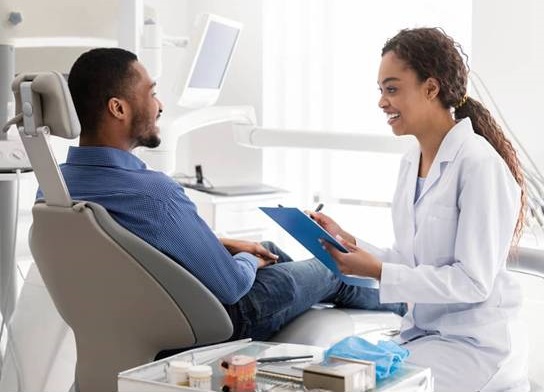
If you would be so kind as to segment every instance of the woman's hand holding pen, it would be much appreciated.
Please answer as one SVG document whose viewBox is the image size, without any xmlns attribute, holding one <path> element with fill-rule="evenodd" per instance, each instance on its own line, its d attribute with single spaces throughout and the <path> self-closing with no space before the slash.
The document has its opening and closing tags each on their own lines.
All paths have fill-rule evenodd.
<svg viewBox="0 0 544 392">
<path fill-rule="evenodd" d="M 356 245 L 356 240 L 354 236 L 343 230 L 333 219 L 328 216 L 317 210 L 315 211 L 306 211 L 306 213 L 320 225 L 324 229 L 334 237 L 339 235 L 351 243 Z"/>
<path fill-rule="evenodd" d="M 367 277 L 371 277 L 380 281 L 382 270 L 382 262 L 374 256 L 338 235 L 334 236 L 348 251 L 348 253 L 341 252 L 324 240 L 322 242 L 324 247 L 331 255 L 336 262 L 339 269 L 344 275 L 354 275 Z"/>
<path fill-rule="evenodd" d="M 321 240 L 324 249 L 328 251 L 336 262 L 339 270 L 345 275 L 356 275 L 366 277 L 371 277 L 378 280 L 381 280 L 382 262 L 371 254 L 356 246 L 356 241 L 355 237 L 345 231 L 330 217 L 320 212 L 324 204 L 319 204 L 315 211 L 306 211 L 306 213 L 320 225 L 324 229 L 337 239 L 348 251 L 348 253 L 341 252 L 325 240 Z"/>
</svg>

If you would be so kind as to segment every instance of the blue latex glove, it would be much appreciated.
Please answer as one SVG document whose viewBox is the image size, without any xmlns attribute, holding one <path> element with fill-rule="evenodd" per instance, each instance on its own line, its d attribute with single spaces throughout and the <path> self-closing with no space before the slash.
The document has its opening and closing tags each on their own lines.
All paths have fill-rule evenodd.
<svg viewBox="0 0 544 392">
<path fill-rule="evenodd" d="M 393 374 L 396 370 L 409 354 L 408 350 L 391 341 L 379 341 L 377 345 L 371 343 L 362 338 L 356 336 L 352 336 L 343 339 L 332 346 L 324 353 L 325 362 L 331 355 L 346 358 L 358 359 L 375 362 L 376 366 L 376 376 L 377 380 L 382 380 Z"/>
</svg>

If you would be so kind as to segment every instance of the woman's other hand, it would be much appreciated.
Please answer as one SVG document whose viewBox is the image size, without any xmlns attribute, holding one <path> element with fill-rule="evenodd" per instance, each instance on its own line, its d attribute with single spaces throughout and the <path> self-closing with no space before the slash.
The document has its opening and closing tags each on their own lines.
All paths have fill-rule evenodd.
<svg viewBox="0 0 544 392">
<path fill-rule="evenodd" d="M 331 255 L 336 262 L 339 270 L 346 275 L 353 275 L 369 277 L 379 280 L 381 279 L 382 266 L 382 262 L 376 258 L 376 257 L 341 237 L 337 234 L 336 238 L 348 251 L 348 253 L 341 252 L 332 245 L 323 239 L 322 243 L 324 247 Z"/>
</svg>

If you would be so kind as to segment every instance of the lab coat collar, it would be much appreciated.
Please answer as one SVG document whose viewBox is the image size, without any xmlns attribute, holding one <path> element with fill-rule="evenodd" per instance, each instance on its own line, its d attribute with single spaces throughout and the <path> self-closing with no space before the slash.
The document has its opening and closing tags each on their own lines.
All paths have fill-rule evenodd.
<svg viewBox="0 0 544 392">
<path fill-rule="evenodd" d="M 453 126 L 451 130 L 446 134 L 440 146 L 433 163 L 449 162 L 453 160 L 459 151 L 464 142 L 469 136 L 474 134 L 474 132 L 470 118 L 468 117 L 461 120 Z"/>
<path fill-rule="evenodd" d="M 440 145 L 439 150 L 435 158 L 434 162 L 447 162 L 453 160 L 467 136 L 474 132 L 470 118 L 464 118 L 454 125 L 446 135 Z M 409 163 L 419 165 L 421 151 L 419 145 L 407 154 L 406 159 Z"/>
<path fill-rule="evenodd" d="M 453 161 L 460 150 L 464 142 L 470 135 L 474 134 L 470 118 L 466 117 L 453 126 L 451 130 L 446 134 L 440 145 L 439 149 L 430 169 L 417 203 L 422 199 L 425 194 L 441 176 L 443 168 L 446 166 L 444 163 Z M 418 148 L 409 158 L 413 166 L 412 173 L 415 169 L 415 177 L 417 177 L 417 168 L 419 167 L 420 149 Z M 414 183 L 416 180 L 414 177 Z"/>
</svg>

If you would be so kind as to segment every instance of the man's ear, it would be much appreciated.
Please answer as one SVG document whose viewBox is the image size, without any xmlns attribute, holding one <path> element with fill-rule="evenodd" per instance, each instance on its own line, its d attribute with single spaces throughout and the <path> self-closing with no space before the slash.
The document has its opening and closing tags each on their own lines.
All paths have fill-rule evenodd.
<svg viewBox="0 0 544 392">
<path fill-rule="evenodd" d="M 440 90 L 440 84 L 438 80 L 434 78 L 430 77 L 432 78 L 428 78 L 425 82 L 425 92 L 428 99 L 431 100 L 435 99 L 438 95 Z"/>
<path fill-rule="evenodd" d="M 125 100 L 113 97 L 108 100 L 108 105 L 107 103 L 108 110 L 112 116 L 116 118 L 116 119 L 123 120 L 127 117 L 128 113 L 128 104 Z"/>
</svg>

